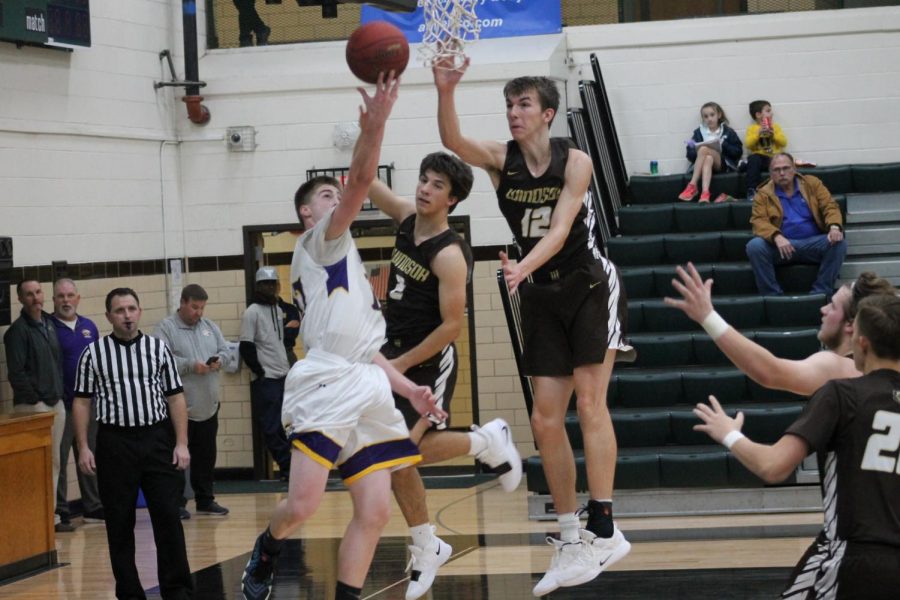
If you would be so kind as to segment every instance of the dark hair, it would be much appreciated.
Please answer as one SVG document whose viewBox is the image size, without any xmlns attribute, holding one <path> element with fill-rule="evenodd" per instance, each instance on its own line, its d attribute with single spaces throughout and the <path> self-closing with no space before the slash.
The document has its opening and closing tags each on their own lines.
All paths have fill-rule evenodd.
<svg viewBox="0 0 900 600">
<path fill-rule="evenodd" d="M 299 209 L 310 202 L 315 191 L 320 187 L 324 185 L 332 185 L 340 190 L 341 186 L 340 183 L 335 177 L 324 175 L 314 177 L 305 182 L 299 187 L 295 193 L 294 199 L 295 211 L 298 217 L 302 221 L 300 217 Z"/>
<path fill-rule="evenodd" d="M 708 102 L 701 106 L 701 117 L 703 109 L 708 108 L 715 108 L 718 118 L 718 125 L 720 126 L 723 124 L 728 124 L 728 119 L 723 109 L 718 103 L 714 102 Z"/>
<path fill-rule="evenodd" d="M 749 111 L 751 118 L 756 119 L 756 115 L 762 112 L 766 106 L 771 106 L 771 103 L 765 100 L 754 100 L 749 105 Z"/>
<path fill-rule="evenodd" d="M 106 312 L 109 313 L 111 310 L 111 302 L 114 297 L 127 296 L 132 296 L 140 308 L 140 301 L 136 292 L 130 288 L 121 287 L 111 290 L 107 295 L 105 301 Z"/>
<path fill-rule="evenodd" d="M 897 291 L 891 283 L 887 280 L 878 276 L 873 272 L 864 272 L 851 284 L 847 284 L 850 289 L 851 297 L 847 307 L 845 309 L 845 316 L 846 320 L 851 321 L 855 318 L 860 302 L 867 297 L 879 294 L 895 295 Z"/>
<path fill-rule="evenodd" d="M 26 278 L 28 279 L 24 279 L 16 284 L 16 292 L 18 297 L 21 297 L 22 293 L 22 288 L 23 284 L 29 282 L 33 282 L 38 283 L 39 287 L 41 282 L 36 279 L 30 278 Z"/>
<path fill-rule="evenodd" d="M 860 301 L 856 321 L 859 334 L 865 336 L 871 344 L 872 352 L 880 359 L 900 360 L 900 298 L 891 294 L 876 294 Z"/>
<path fill-rule="evenodd" d="M 181 295 L 181 301 L 183 302 L 192 300 L 201 301 L 208 301 L 208 294 L 199 284 L 189 284 L 183 288 Z"/>
<path fill-rule="evenodd" d="M 472 188 L 474 177 L 471 167 L 456 157 L 441 151 L 427 154 L 420 163 L 419 177 L 421 177 L 429 170 L 447 177 L 451 185 L 450 195 L 458 201 L 450 207 L 448 212 L 452 213 L 458 205 L 468 197 Z"/>
<path fill-rule="evenodd" d="M 512 96 L 518 96 L 530 90 L 534 90 L 537 94 L 540 105 L 542 110 L 553 109 L 554 113 L 554 118 L 558 111 L 560 100 L 560 95 L 555 83 L 549 77 L 543 77 L 525 76 L 513 79 L 506 83 L 503 90 L 504 96 L 507 100 Z"/>
</svg>

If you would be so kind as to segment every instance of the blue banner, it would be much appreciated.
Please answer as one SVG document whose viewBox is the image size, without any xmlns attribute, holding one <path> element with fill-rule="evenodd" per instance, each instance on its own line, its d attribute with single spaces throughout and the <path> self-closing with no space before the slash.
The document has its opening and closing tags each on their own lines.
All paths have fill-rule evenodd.
<svg viewBox="0 0 900 600">
<path fill-rule="evenodd" d="M 481 26 L 480 39 L 559 33 L 561 29 L 561 0 L 476 0 L 475 11 Z M 418 7 L 413 13 L 398 13 L 381 10 L 365 3 L 361 11 L 361 24 L 373 21 L 386 21 L 396 26 L 403 31 L 410 43 L 418 43 L 422 41 L 424 30 L 424 11 L 421 0 Z"/>
</svg>

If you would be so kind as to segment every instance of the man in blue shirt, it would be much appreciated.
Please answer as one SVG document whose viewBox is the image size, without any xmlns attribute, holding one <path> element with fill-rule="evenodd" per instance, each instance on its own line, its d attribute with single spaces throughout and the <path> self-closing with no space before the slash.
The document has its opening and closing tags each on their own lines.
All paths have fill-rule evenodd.
<svg viewBox="0 0 900 600">
<path fill-rule="evenodd" d="M 61 516 L 63 523 L 68 522 L 69 510 L 67 499 L 67 468 L 69 453 L 74 444 L 74 428 L 72 414 L 72 405 L 74 394 L 75 373 L 81 353 L 88 345 L 99 338 L 97 327 L 92 320 L 77 314 L 80 297 L 73 279 L 63 278 L 54 282 L 53 295 L 54 311 L 50 320 L 55 327 L 60 345 L 64 393 L 63 399 L 66 407 L 65 426 L 60 448 L 60 456 L 61 466 L 58 479 L 56 503 L 56 512 Z M 83 516 L 86 523 L 99 523 L 104 521 L 104 514 L 95 476 L 86 474 L 76 468 L 83 507 Z M 95 446 L 97 431 L 97 422 L 92 408 L 92 417 L 89 423 L 88 442 L 93 452 Z M 75 458 L 77 464 L 78 450 L 75 445 Z"/>
<path fill-rule="evenodd" d="M 755 236 L 746 246 L 747 255 L 752 266 L 760 295 L 780 295 L 784 292 L 775 277 L 775 266 L 794 263 L 819 264 L 819 272 L 810 292 L 831 295 L 847 250 L 843 234 L 841 210 L 819 178 L 797 173 L 793 157 L 785 152 L 773 156 L 769 168 L 771 179 L 758 189 L 754 198 L 750 222 Z"/>
</svg>

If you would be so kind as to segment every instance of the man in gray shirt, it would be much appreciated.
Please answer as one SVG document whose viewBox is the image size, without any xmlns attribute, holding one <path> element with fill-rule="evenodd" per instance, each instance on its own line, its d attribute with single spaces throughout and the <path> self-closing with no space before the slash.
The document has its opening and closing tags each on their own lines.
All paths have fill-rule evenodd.
<svg viewBox="0 0 900 600">
<path fill-rule="evenodd" d="M 188 413 L 188 448 L 191 456 L 190 481 L 194 492 L 197 513 L 223 516 L 228 514 L 228 509 L 219 505 L 215 500 L 213 492 L 214 471 L 216 460 L 220 382 L 219 371 L 227 352 L 226 342 L 218 326 L 202 316 L 209 294 L 198 284 L 191 284 L 183 287 L 179 309 L 161 321 L 154 332 L 154 336 L 164 341 L 174 356 L 178 373 L 182 378 Z M 183 496 L 181 515 L 182 519 L 190 517 L 185 507 L 187 501 Z"/>
<path fill-rule="evenodd" d="M 240 354 L 248 368 L 257 376 L 251 384 L 251 399 L 254 415 L 262 432 L 266 446 L 279 467 L 282 479 L 286 479 L 290 471 L 290 446 L 287 441 L 281 417 L 285 378 L 290 368 L 284 344 L 284 315 L 277 303 L 278 276 L 274 267 L 261 267 L 256 274 L 255 296 L 242 317 L 240 337 Z"/>
</svg>

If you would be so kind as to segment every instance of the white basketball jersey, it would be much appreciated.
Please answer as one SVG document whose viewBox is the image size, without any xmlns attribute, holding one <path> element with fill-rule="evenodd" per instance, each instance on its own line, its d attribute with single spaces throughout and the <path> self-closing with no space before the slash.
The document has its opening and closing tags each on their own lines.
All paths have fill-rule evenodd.
<svg viewBox="0 0 900 600">
<path fill-rule="evenodd" d="M 316 349 L 338 355 L 351 362 L 371 362 L 385 340 L 385 322 L 378 302 L 372 289 L 363 264 L 349 231 L 334 240 L 325 240 L 325 233 L 331 218 L 331 213 L 297 240 L 291 268 L 292 294 L 302 315 L 301 334 L 306 350 Z"/>
</svg>

